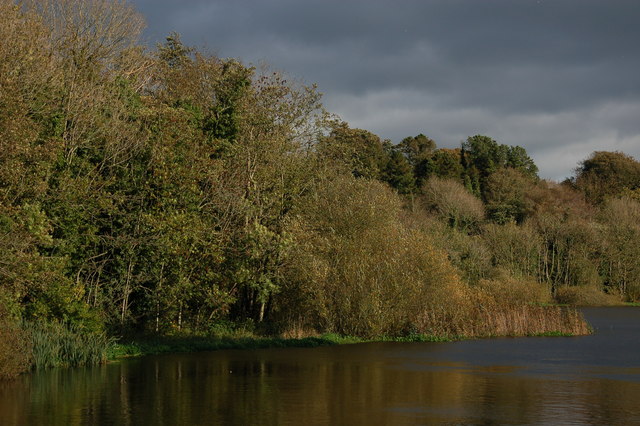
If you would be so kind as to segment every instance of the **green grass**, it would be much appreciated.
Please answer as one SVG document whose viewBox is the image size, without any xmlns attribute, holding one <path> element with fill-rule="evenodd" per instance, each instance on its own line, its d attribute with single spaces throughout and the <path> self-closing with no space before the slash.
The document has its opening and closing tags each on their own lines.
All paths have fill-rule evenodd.
<svg viewBox="0 0 640 426">
<path fill-rule="evenodd" d="M 548 332 L 538 333 L 530 335 L 530 337 L 572 337 L 575 335 L 572 333 L 567 333 L 559 331 L 550 331 Z"/>
<path fill-rule="evenodd" d="M 249 336 L 244 333 L 237 336 L 227 334 L 223 336 L 146 336 L 131 338 L 114 343 L 107 351 L 107 359 L 111 361 L 124 358 L 167 353 L 179 353 L 235 349 L 242 349 L 246 350 L 270 348 L 309 348 L 325 346 L 377 342 L 448 342 L 462 340 L 467 337 L 461 336 L 451 336 L 447 337 L 428 335 L 416 333 L 405 336 L 381 336 L 366 338 L 329 333 L 311 337 L 297 338 L 288 338 Z M 555 331 L 528 335 L 539 337 L 570 337 L 574 334 Z"/>
<path fill-rule="evenodd" d="M 99 364 L 106 361 L 108 350 L 113 346 L 114 340 L 107 337 L 105 333 L 89 332 L 76 327 L 71 327 L 56 323 L 41 323 L 31 322 L 23 324 L 25 331 L 29 334 L 32 345 L 32 364 L 35 369 L 89 365 Z"/>
<path fill-rule="evenodd" d="M 453 339 L 417 334 L 400 337 L 383 336 L 375 338 L 362 338 L 351 336 L 345 336 L 333 333 L 328 333 L 319 336 L 289 339 L 274 337 L 235 337 L 229 336 L 217 337 L 176 336 L 154 337 L 145 337 L 123 340 L 112 345 L 107 352 L 107 359 L 112 360 L 129 357 L 136 357 L 155 354 L 208 351 L 230 349 L 253 349 L 303 347 L 314 347 L 371 342 L 445 342 Z"/>
</svg>

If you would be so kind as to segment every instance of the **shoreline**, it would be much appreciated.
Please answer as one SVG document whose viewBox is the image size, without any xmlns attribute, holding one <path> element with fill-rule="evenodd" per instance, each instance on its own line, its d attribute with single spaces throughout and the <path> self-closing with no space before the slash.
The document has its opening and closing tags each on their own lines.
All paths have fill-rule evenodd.
<svg viewBox="0 0 640 426">
<path fill-rule="evenodd" d="M 384 336 L 372 338 L 363 338 L 352 336 L 345 336 L 333 333 L 326 333 L 321 335 L 296 338 L 269 337 L 255 336 L 248 337 L 244 336 L 237 337 L 231 336 L 218 337 L 214 336 L 146 336 L 139 338 L 126 339 L 122 342 L 115 343 L 107 352 L 107 362 L 113 362 L 121 359 L 142 357 L 150 355 L 200 352 L 222 350 L 248 350 L 274 348 L 309 348 L 338 345 L 377 342 L 449 342 L 463 339 L 460 337 L 442 337 L 417 334 L 400 337 L 392 337 Z"/>
<path fill-rule="evenodd" d="M 465 340 L 503 338 L 534 337 L 574 337 L 578 335 L 557 331 L 524 335 L 491 335 L 479 337 L 455 336 L 444 337 L 421 334 L 416 334 L 399 337 L 382 336 L 370 338 L 363 338 L 351 336 L 344 336 L 333 333 L 297 338 L 263 337 L 234 337 L 230 336 L 220 337 L 174 336 L 154 337 L 150 336 L 137 339 L 128 339 L 124 342 L 116 343 L 108 350 L 106 362 L 110 363 L 129 358 L 138 358 L 151 355 L 189 353 L 223 350 L 249 350 L 279 348 L 310 348 L 351 344 L 383 342 L 414 343 L 447 343 Z"/>
</svg>

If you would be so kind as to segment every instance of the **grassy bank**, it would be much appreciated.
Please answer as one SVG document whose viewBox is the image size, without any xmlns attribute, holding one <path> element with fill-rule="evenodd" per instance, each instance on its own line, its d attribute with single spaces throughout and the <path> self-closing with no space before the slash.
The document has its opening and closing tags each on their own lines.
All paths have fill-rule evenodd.
<svg viewBox="0 0 640 426">
<path fill-rule="evenodd" d="M 330 333 L 317 336 L 298 338 L 258 337 L 204 337 L 182 336 L 144 337 L 136 339 L 129 339 L 114 343 L 107 351 L 107 360 L 112 361 L 124 358 L 171 353 L 184 353 L 232 349 L 249 350 L 271 348 L 308 348 L 337 345 L 373 342 L 449 342 L 467 339 L 473 339 L 474 337 L 457 336 L 445 337 L 417 334 L 399 337 L 382 336 L 373 338 L 363 338 Z M 571 337 L 577 334 L 564 331 L 548 331 L 544 332 L 525 334 L 529 337 Z M 521 337 L 524 335 L 491 335 L 485 337 Z"/>
<path fill-rule="evenodd" d="M 344 336 L 332 333 L 320 334 L 322 335 L 297 338 L 231 336 L 218 337 L 214 336 L 145 336 L 136 338 L 124 339 L 112 345 L 107 352 L 107 360 L 114 360 L 129 357 L 135 357 L 155 354 L 193 352 L 232 349 L 253 349 L 276 348 L 313 347 L 372 342 L 388 341 L 405 342 L 443 342 L 457 340 L 452 338 L 415 334 L 399 337 L 382 336 L 374 338 L 363 338 L 352 336 Z"/>
<path fill-rule="evenodd" d="M 111 361 L 124 358 L 166 353 L 177 353 L 235 349 L 248 349 L 313 347 L 372 342 L 447 342 L 466 339 L 498 337 L 541 337 L 570 336 L 590 334 L 592 330 L 578 311 L 556 306 L 547 307 L 537 306 L 528 306 L 515 310 L 510 309 L 500 312 L 492 311 L 489 315 L 486 311 L 482 314 L 484 326 L 480 327 L 476 324 L 468 328 L 464 334 L 449 334 L 441 335 L 414 333 L 403 336 L 376 336 L 367 338 L 329 333 L 314 335 L 302 335 L 292 338 L 262 336 L 244 331 L 233 332 L 220 336 L 195 336 L 185 335 L 163 336 L 140 336 L 123 339 L 113 344 L 107 352 L 107 359 Z"/>
</svg>

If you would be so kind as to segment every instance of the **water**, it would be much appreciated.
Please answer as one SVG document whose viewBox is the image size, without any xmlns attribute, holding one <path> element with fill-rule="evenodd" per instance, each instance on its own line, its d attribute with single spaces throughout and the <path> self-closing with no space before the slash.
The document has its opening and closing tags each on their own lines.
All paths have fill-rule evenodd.
<svg viewBox="0 0 640 426">
<path fill-rule="evenodd" d="M 580 337 L 507 338 L 444 343 L 377 343 L 318 348 L 251 350 L 156 356 L 110 364 L 102 367 L 55 370 L 24 376 L 15 382 L 0 384 L 0 425 L 71 425 L 75 424 L 160 425 L 258 424 L 263 425 L 364 424 L 368 425 L 441 424 L 640 424 L 640 308 L 585 308 L 585 315 L 596 330 L 595 335 Z"/>
</svg>

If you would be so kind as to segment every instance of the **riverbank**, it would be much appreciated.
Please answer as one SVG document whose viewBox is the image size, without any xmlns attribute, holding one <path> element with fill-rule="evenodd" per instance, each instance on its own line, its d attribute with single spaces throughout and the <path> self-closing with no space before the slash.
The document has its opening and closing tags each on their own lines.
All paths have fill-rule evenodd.
<svg viewBox="0 0 640 426">
<path fill-rule="evenodd" d="M 333 333 L 326 333 L 321 335 L 296 338 L 266 337 L 254 336 L 250 337 L 244 336 L 237 337 L 229 336 L 220 337 L 212 336 L 147 336 L 124 340 L 114 343 L 107 351 L 107 361 L 112 362 L 127 358 L 161 354 L 198 352 L 222 350 L 250 350 L 272 348 L 311 348 L 325 346 L 378 342 L 450 342 L 464 340 L 477 339 L 476 337 L 456 336 L 445 337 L 421 334 L 412 334 L 400 337 L 382 336 L 371 338 L 364 338 L 352 336 L 345 336 Z M 524 336 L 485 336 L 485 338 L 506 337 L 571 337 L 575 334 L 558 331 L 548 331 L 550 332 L 534 333 Z"/>
<path fill-rule="evenodd" d="M 465 321 L 459 318 L 455 321 L 432 323 L 438 327 L 427 328 L 427 333 L 414 332 L 398 336 L 383 335 L 360 337 L 330 333 L 319 334 L 314 331 L 296 328 L 280 335 L 269 334 L 243 324 L 226 323 L 206 335 L 181 334 L 159 335 L 126 335 L 120 338 L 101 332 L 92 332 L 55 323 L 6 323 L 7 327 L 0 327 L 9 338 L 0 340 L 0 372 L 0 378 L 11 378 L 30 370 L 91 365 L 115 361 L 119 359 L 157 354 L 195 352 L 236 349 L 245 350 L 272 348 L 288 348 L 313 347 L 372 342 L 443 342 L 482 338 L 536 336 L 566 336 L 590 334 L 591 330 L 580 313 L 574 309 L 556 306 L 522 306 L 517 309 L 489 309 L 485 306 L 478 309 L 474 316 L 475 321 Z M 454 323 L 459 324 L 455 329 L 450 326 Z"/>
<path fill-rule="evenodd" d="M 114 361 L 124 358 L 170 353 L 180 353 L 235 349 L 246 350 L 272 348 L 314 347 L 372 342 L 447 342 L 461 339 L 461 337 L 443 337 L 420 334 L 415 334 L 399 337 L 382 336 L 374 338 L 363 338 L 352 336 L 343 336 L 332 332 L 320 335 L 297 338 L 265 337 L 255 336 L 248 337 L 244 336 L 226 336 L 222 337 L 212 336 L 146 336 L 127 339 L 114 343 L 107 351 L 107 361 Z"/>
<path fill-rule="evenodd" d="M 382 335 L 361 337 L 331 333 L 320 333 L 302 328 L 297 328 L 280 335 L 264 334 L 254 328 L 232 323 L 222 324 L 217 332 L 206 335 L 195 335 L 186 333 L 166 335 L 134 335 L 122 337 L 114 341 L 106 353 L 106 360 L 113 361 L 123 358 L 158 354 L 209 351 L 235 349 L 252 349 L 300 347 L 313 347 L 371 342 L 445 342 L 480 338 L 542 336 L 569 336 L 590 334 L 592 330 L 579 311 L 569 307 L 529 305 L 514 306 L 478 305 L 472 310 L 474 321 L 467 318 L 451 318 L 447 321 L 431 319 L 429 328 L 422 328 L 428 332 L 412 332 L 397 336 Z"/>
</svg>

